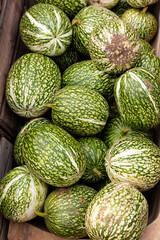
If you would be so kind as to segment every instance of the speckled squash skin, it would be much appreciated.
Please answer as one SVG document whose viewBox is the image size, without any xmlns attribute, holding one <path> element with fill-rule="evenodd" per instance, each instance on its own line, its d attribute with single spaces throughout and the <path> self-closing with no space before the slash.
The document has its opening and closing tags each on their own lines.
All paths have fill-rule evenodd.
<svg viewBox="0 0 160 240">
<path fill-rule="evenodd" d="M 117 80 L 114 87 L 114 94 L 118 110 L 120 115 L 127 124 L 132 127 L 138 129 L 144 129 L 148 130 L 158 125 L 160 121 L 160 98 L 159 100 L 160 92 L 160 81 L 158 77 L 154 74 L 148 70 L 144 68 L 132 68 L 120 76 Z"/>
<path fill-rule="evenodd" d="M 86 166 L 86 157 L 82 147 L 79 142 L 63 129 L 50 123 L 44 125 L 40 125 L 29 131 L 24 138 L 22 150 L 25 163 L 32 172 L 39 178 L 43 181 L 53 186 L 60 187 L 64 187 L 69 186 L 77 182 L 81 177 L 85 170 Z"/>
<path fill-rule="evenodd" d="M 154 187 L 158 183 L 160 179 L 160 151 L 158 147 L 152 141 L 147 138 L 143 137 L 136 137 L 131 136 L 119 140 L 114 143 L 109 149 L 105 158 L 105 164 L 107 173 L 110 180 L 114 182 L 116 181 L 125 182 L 129 183 L 141 191 L 147 191 Z"/>
<path fill-rule="evenodd" d="M 105 158 L 107 151 L 107 147 L 104 142 L 100 139 L 96 137 L 82 137 L 77 139 L 80 143 L 84 150 L 86 157 L 87 160 L 86 165 L 86 169 L 81 179 L 87 184 L 88 183 L 96 183 L 108 178 L 106 173 L 105 164 Z"/>
<path fill-rule="evenodd" d="M 49 231 L 59 236 L 67 238 L 81 238 L 87 236 L 85 229 L 85 214 L 88 206 L 90 202 L 93 198 L 97 192 L 96 190 L 90 187 L 83 185 L 77 184 L 67 188 L 59 188 L 50 193 L 47 198 L 45 202 L 44 209 L 44 217 L 45 223 Z"/>
<path fill-rule="evenodd" d="M 125 137 L 132 136 L 139 136 L 146 137 L 150 139 L 153 139 L 153 134 L 151 131 L 147 131 L 143 130 L 143 131 L 136 129 L 132 128 L 125 123 L 121 117 L 116 117 L 112 119 L 107 123 L 105 128 L 103 132 L 102 138 L 104 142 L 109 149 L 116 141 L 121 139 Z"/>
<path fill-rule="evenodd" d="M 71 23 L 69 19 L 65 13 L 59 8 L 55 6 L 48 4 L 43 3 L 39 3 L 34 5 L 25 12 L 21 19 L 19 27 L 20 35 L 24 43 L 31 51 L 43 54 L 49 56 L 59 56 L 68 48 L 71 43 L 72 39 L 72 28 Z"/>
<path fill-rule="evenodd" d="M 90 36 L 94 28 L 105 20 L 107 19 L 111 19 L 115 18 L 118 19 L 118 16 L 110 10 L 103 7 L 95 6 L 88 6 L 79 11 L 78 14 L 73 18 L 72 22 L 73 28 L 73 43 L 76 49 L 84 55 L 89 57 L 89 42 Z"/>
<path fill-rule="evenodd" d="M 96 134 L 100 132 L 104 127 L 107 121 L 109 114 L 109 107 L 107 102 L 103 96 L 95 90 L 90 89 L 82 86 L 66 86 L 59 90 L 56 95 L 53 102 L 52 107 L 52 114 L 51 112 L 52 121 L 72 134 L 80 136 L 91 136 Z"/>
<path fill-rule="evenodd" d="M 0 213 L 6 218 L 14 222 L 25 222 L 30 220 L 36 217 L 35 211 L 41 211 L 48 192 L 48 187 L 45 183 L 38 179 L 35 175 L 31 174 L 27 167 L 24 165 L 11 169 L 1 180 L 0 183 Z"/>
<path fill-rule="evenodd" d="M 28 53 L 19 58 L 11 67 L 8 74 L 6 85 L 6 99 L 10 108 L 17 114 L 21 116 L 29 118 L 36 117 L 40 116 L 48 110 L 48 107 L 45 105 L 52 102 L 55 94 L 61 87 L 61 76 L 60 71 L 55 62 L 48 57 L 40 54 L 34 53 Z"/>
<path fill-rule="evenodd" d="M 110 19 L 105 21 L 92 31 L 89 47 L 90 56 L 94 63 L 98 69 L 106 72 L 112 74 L 117 74 L 122 73 L 128 69 L 135 66 L 137 60 L 138 60 L 140 53 L 140 41 L 138 36 L 135 30 L 130 27 L 131 26 L 118 19 Z"/>
<path fill-rule="evenodd" d="M 80 86 L 84 86 L 88 88 L 97 90 L 100 93 L 108 100 L 113 97 L 113 92 L 114 84 L 116 80 L 117 77 L 112 75 L 107 74 L 104 72 L 97 69 L 92 60 L 85 60 L 80 62 L 79 62 L 72 65 L 68 68 L 65 71 L 62 76 L 62 87 L 66 86 L 76 85 Z"/>
<path fill-rule="evenodd" d="M 149 5 L 156 4 L 154 3 L 158 2 L 158 0 L 127 0 L 128 4 L 132 6 L 134 8 L 140 8 L 145 7 Z"/>
<path fill-rule="evenodd" d="M 136 67 L 141 67 L 145 68 L 149 70 L 155 74 L 159 77 L 160 77 L 160 58 L 157 56 L 156 56 L 154 52 L 143 52 L 140 57 L 136 64 Z"/>
<path fill-rule="evenodd" d="M 113 12 L 116 13 L 119 17 L 127 10 L 131 8 L 131 7 L 127 2 L 126 0 L 119 0 L 118 4 L 114 7 L 112 9 Z"/>
<path fill-rule="evenodd" d="M 98 6 L 108 8 L 106 9 L 111 9 L 118 4 L 119 0 L 89 0 L 88 3 L 90 5 Z"/>
<path fill-rule="evenodd" d="M 142 39 L 140 39 L 140 45 L 141 43 L 140 51 L 141 55 L 143 52 L 151 52 L 151 50 L 153 54 L 154 53 L 154 49 L 152 47 L 149 43 Z"/>
<path fill-rule="evenodd" d="M 145 229 L 147 224 L 148 218 L 148 205 L 147 201 L 140 191 L 130 185 L 126 183 L 109 183 L 103 188 L 99 191 L 90 203 L 87 209 L 85 220 L 86 231 L 89 237 L 94 240 L 99 239 L 110 240 L 108 239 L 121 240 L 127 239 L 132 240 L 139 240 Z"/>
<path fill-rule="evenodd" d="M 49 121 L 49 120 L 45 118 L 39 117 L 40 118 L 35 118 L 26 123 L 21 129 L 17 135 L 14 143 L 14 158 L 17 164 L 17 165 L 21 165 L 25 164 L 22 151 L 23 141 L 25 135 L 28 131 L 37 126 L 42 125 L 50 122 Z"/>
<path fill-rule="evenodd" d="M 51 4 L 58 7 L 59 8 L 65 12 L 70 19 L 71 19 L 83 8 L 87 6 L 87 4 L 88 0 L 35 0 L 36 3 L 46 3 Z"/>
<path fill-rule="evenodd" d="M 131 25 L 136 31 L 141 39 L 143 39 L 148 42 L 150 42 L 154 37 L 157 31 L 158 25 L 157 20 L 154 15 L 149 12 L 146 12 L 146 9 L 135 9 L 131 8 L 133 9 L 129 9 L 122 14 L 121 19 L 125 22 Z"/>
</svg>

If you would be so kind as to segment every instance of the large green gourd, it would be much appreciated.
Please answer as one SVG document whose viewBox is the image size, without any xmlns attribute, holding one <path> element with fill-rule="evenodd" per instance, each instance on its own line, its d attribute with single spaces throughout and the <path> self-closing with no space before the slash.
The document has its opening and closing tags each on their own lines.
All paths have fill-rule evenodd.
<svg viewBox="0 0 160 240">
<path fill-rule="evenodd" d="M 115 76 L 111 75 L 97 69 L 92 60 L 86 60 L 79 62 L 71 65 L 71 66 L 66 69 L 62 76 L 62 86 L 68 86 L 75 85 L 88 87 L 88 88 L 97 90 L 99 92 L 108 100 L 113 97 L 113 89 L 116 78 Z"/>
<path fill-rule="evenodd" d="M 157 0 L 127 0 L 128 4 L 134 8 L 140 8 L 145 7 L 149 5 L 155 4 L 155 3 L 159 1 Z"/>
<path fill-rule="evenodd" d="M 104 0 L 88 0 L 88 4 L 91 5 L 103 7 L 108 8 L 106 9 L 111 9 L 118 4 L 119 0 L 110 0 L 112 1 Z"/>
<path fill-rule="evenodd" d="M 105 158 L 105 163 L 107 172 L 110 179 L 112 181 L 128 182 L 141 191 L 147 191 L 154 187 L 158 183 L 160 179 L 160 151 L 158 147 L 152 141 L 147 138 L 143 137 L 135 137 L 129 136 L 131 137 L 126 137 L 115 142 L 109 149 Z"/>
<path fill-rule="evenodd" d="M 90 56 L 94 63 L 98 69 L 106 72 L 112 74 L 117 74 L 122 73 L 128 69 L 135 66 L 140 54 L 140 40 L 135 30 L 130 27 L 131 26 L 118 19 L 109 19 L 104 21 L 92 31 L 90 39 L 89 50 Z"/>
<path fill-rule="evenodd" d="M 157 57 L 153 51 L 151 52 L 152 51 L 148 52 L 146 51 L 142 53 L 141 53 L 140 57 L 136 64 L 136 67 L 142 67 L 147 69 L 154 73 L 159 77 L 160 77 L 160 58 L 158 56 Z"/>
<path fill-rule="evenodd" d="M 0 183 L 0 213 L 6 218 L 12 221 L 17 222 L 25 222 L 30 220 L 36 217 L 35 211 L 41 211 L 43 207 L 44 202 L 47 195 L 48 190 L 48 186 L 29 171 L 29 169 L 24 165 L 11 169 L 1 180 Z"/>
<path fill-rule="evenodd" d="M 24 160 L 29 169 L 39 178 L 43 181 L 51 185 L 58 187 L 62 187 L 69 186 L 73 184 L 79 180 L 84 172 L 86 167 L 86 157 L 82 147 L 78 141 L 67 132 L 63 129 L 51 123 L 40 125 L 27 132 L 23 140 L 23 144 L 22 148 Z"/>
<path fill-rule="evenodd" d="M 71 23 L 69 19 L 65 13 L 59 8 L 53 5 L 42 3 L 34 5 L 25 12 L 21 19 L 19 27 L 21 37 L 24 43 L 31 51 L 43 54 L 49 56 L 58 56 L 62 54 L 67 48 L 71 44 L 72 38 L 72 28 Z"/>
<path fill-rule="evenodd" d="M 90 202 L 96 194 L 97 192 L 96 190 L 90 187 L 81 184 L 77 184 L 66 188 L 58 188 L 50 193 L 47 198 L 44 205 L 44 213 L 35 212 L 40 216 L 44 217 L 45 223 L 49 231 L 59 236 L 67 238 L 82 238 L 87 236 L 85 228 L 85 214 L 88 206 Z"/>
<path fill-rule="evenodd" d="M 147 224 L 148 218 L 148 205 L 147 201 L 141 192 L 129 184 L 125 183 L 109 183 L 103 188 L 99 191 L 90 203 L 87 209 L 85 220 L 85 224 L 87 233 L 90 239 L 96 240 L 99 239 L 107 240 L 111 239 L 118 240 L 139 240 L 145 229 Z"/>
<path fill-rule="evenodd" d="M 105 128 L 103 131 L 102 136 L 101 136 L 105 144 L 109 147 L 111 147 L 116 141 L 125 137 L 132 136 L 140 136 L 147 137 L 152 140 L 153 140 L 153 135 L 152 131 L 139 130 L 137 129 L 132 128 L 126 124 L 126 123 L 122 118 L 118 116 L 113 118 L 107 123 Z"/>
<path fill-rule="evenodd" d="M 71 19 L 83 8 L 87 6 L 87 4 L 88 0 L 35 0 L 35 2 L 40 3 L 40 2 L 42 3 L 46 3 L 51 4 L 58 7 L 59 8 L 66 13 L 67 16 Z"/>
<path fill-rule="evenodd" d="M 89 6 L 84 8 L 80 11 L 78 13 L 73 19 L 72 21 L 73 29 L 73 42 L 77 50 L 81 52 L 83 54 L 87 56 L 89 56 L 89 40 L 92 32 L 94 28 L 105 20 L 107 19 L 111 19 L 115 18 L 118 19 L 118 16 L 110 10 L 103 7 L 95 6 Z"/>
<path fill-rule="evenodd" d="M 121 116 L 128 125 L 134 128 L 141 129 L 150 129 L 158 125 L 160 121 L 160 80 L 158 76 L 148 70 L 144 68 L 132 68 L 120 76 L 117 80 L 114 87 L 114 94 L 118 109 Z"/>
<path fill-rule="evenodd" d="M 6 85 L 6 99 L 8 103 L 10 108 L 17 114 L 21 116 L 29 118 L 36 117 L 40 116 L 48 110 L 47 103 L 52 103 L 55 93 L 60 89 L 61 85 L 61 76 L 60 71 L 55 62 L 48 57 L 40 54 L 34 53 L 29 53 L 20 57 L 11 67 L 8 74 Z"/>
<path fill-rule="evenodd" d="M 125 22 L 131 25 L 136 31 L 141 39 L 143 39 L 148 42 L 150 42 L 154 37 L 156 33 L 158 28 L 158 24 L 157 20 L 154 15 L 149 12 L 147 12 L 147 8 L 142 9 L 144 10 L 131 8 L 132 9 L 129 9 L 122 14 L 121 19 Z"/>
<path fill-rule="evenodd" d="M 17 165 L 21 165 L 25 164 L 22 151 L 23 141 L 24 137 L 28 131 L 37 126 L 43 124 L 41 125 L 48 123 L 49 123 L 49 119 L 48 121 L 46 118 L 38 117 L 40 118 L 35 118 L 26 123 L 21 129 L 17 135 L 16 138 L 14 145 L 14 158 L 17 164 Z"/>
<path fill-rule="evenodd" d="M 109 114 L 109 107 L 107 102 L 103 96 L 98 92 L 94 90 L 81 86 L 66 86 L 59 90 L 56 95 L 52 104 L 51 103 L 52 111 L 52 121 L 56 124 L 67 130 L 69 132 L 76 135 L 83 136 L 89 136 L 94 135 L 100 132 L 104 127 L 107 121 Z"/>
</svg>

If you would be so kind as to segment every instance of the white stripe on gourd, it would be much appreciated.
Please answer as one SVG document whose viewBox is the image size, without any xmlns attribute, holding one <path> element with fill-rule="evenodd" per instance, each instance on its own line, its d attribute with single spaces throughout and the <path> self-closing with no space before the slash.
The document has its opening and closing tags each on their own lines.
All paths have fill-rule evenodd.
<svg viewBox="0 0 160 240">
<path fill-rule="evenodd" d="M 147 91 L 147 94 L 149 98 L 152 103 L 155 110 L 158 115 L 159 113 L 159 112 L 156 106 L 156 104 L 152 97 L 151 96 L 151 95 L 147 89 L 147 88 L 143 81 L 141 81 L 140 77 L 139 79 L 137 75 L 132 72 L 129 72 L 129 75 L 136 81 L 140 83 L 142 88 L 143 88 L 146 93 Z"/>
</svg>

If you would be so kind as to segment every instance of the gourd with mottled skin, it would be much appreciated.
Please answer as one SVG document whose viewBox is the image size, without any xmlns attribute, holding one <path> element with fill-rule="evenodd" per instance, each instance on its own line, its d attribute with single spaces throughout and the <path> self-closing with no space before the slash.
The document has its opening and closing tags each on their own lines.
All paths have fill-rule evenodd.
<svg viewBox="0 0 160 240">
<path fill-rule="evenodd" d="M 151 131 L 147 131 L 143 130 L 143 131 L 136 129 L 132 128 L 126 124 L 121 117 L 116 117 L 112 119 L 107 123 L 102 135 L 102 138 L 105 144 L 109 147 L 111 147 L 116 141 L 125 137 L 132 136 L 140 136 L 147 137 L 151 139 L 153 139 L 153 134 Z"/>
<path fill-rule="evenodd" d="M 89 56 L 89 40 L 92 32 L 94 28 L 105 20 L 107 19 L 111 19 L 115 18 L 118 19 L 118 16 L 110 10 L 103 7 L 95 6 L 89 6 L 84 8 L 80 11 L 78 13 L 73 19 L 72 21 L 73 29 L 73 43 L 76 49 L 86 56 Z"/>
<path fill-rule="evenodd" d="M 128 24 L 119 19 L 108 19 L 101 24 L 92 31 L 90 41 L 89 48 L 90 56 L 94 63 L 98 69 L 106 72 L 112 74 L 117 74 L 122 73 L 128 69 L 135 66 L 137 60 L 138 60 L 140 53 L 140 41 L 138 36 L 135 30 L 131 28 Z"/>
<path fill-rule="evenodd" d="M 114 181 L 123 182 L 127 182 L 135 187 L 141 191 L 147 191 L 154 187 L 158 183 L 160 179 L 160 151 L 156 144 L 152 141 L 147 138 L 141 136 L 141 137 L 130 136 L 121 139 L 115 142 L 109 149 L 105 158 L 105 163 L 107 174 L 111 181 L 116 182 Z"/>
<path fill-rule="evenodd" d="M 158 125 L 160 121 L 160 81 L 158 76 L 148 70 L 144 68 L 132 68 L 120 76 L 116 81 L 114 87 L 114 94 L 118 110 L 121 116 L 127 125 L 137 129 L 148 130 Z"/>
<path fill-rule="evenodd" d="M 100 139 L 96 137 L 82 137 L 77 139 L 80 143 L 84 150 L 86 157 L 87 161 L 86 164 L 86 169 L 81 179 L 87 184 L 88 183 L 95 183 L 99 182 L 104 179 L 106 179 L 108 178 L 106 173 L 105 164 L 105 158 L 107 151 L 107 147 L 104 142 Z"/>
<path fill-rule="evenodd" d="M 149 42 L 153 39 L 157 32 L 158 27 L 158 23 L 157 20 L 154 15 L 149 12 L 147 12 L 147 7 L 142 10 L 140 9 L 132 9 L 134 8 L 129 9 L 126 11 L 121 15 L 121 19 L 125 22 L 131 25 L 136 31 L 141 39 L 143 39 L 148 42 Z"/>
<path fill-rule="evenodd" d="M 17 165 L 21 165 L 25 164 L 22 151 L 23 141 L 24 137 L 29 130 L 39 125 L 49 123 L 49 120 L 45 119 L 47 118 L 38 117 L 40 118 L 35 118 L 26 123 L 21 129 L 16 137 L 16 139 L 14 145 L 14 158 L 17 164 Z"/>
<path fill-rule="evenodd" d="M 87 236 L 85 228 L 85 214 L 88 206 L 90 202 L 96 194 L 97 192 L 96 190 L 90 187 L 81 184 L 77 184 L 66 188 L 58 188 L 50 193 L 47 198 L 44 205 L 44 213 L 35 212 L 40 216 L 44 217 L 45 223 L 49 231 L 59 236 L 67 238 L 81 238 Z"/>
<path fill-rule="evenodd" d="M 158 0 L 127 0 L 128 4 L 134 8 L 139 8 L 146 7 L 146 6 L 154 4 L 158 2 Z"/>
<path fill-rule="evenodd" d="M 155 74 L 159 77 L 160 77 L 160 58 L 157 56 L 156 56 L 154 52 L 150 52 L 144 51 L 146 52 L 141 53 L 140 57 L 136 64 L 136 67 L 141 67 L 145 68 L 149 70 Z"/>
<path fill-rule="evenodd" d="M 83 8 L 87 6 L 87 4 L 88 0 L 35 0 L 36 3 L 46 3 L 51 4 L 58 7 L 59 8 L 65 12 L 70 19 L 71 19 Z"/>
<path fill-rule="evenodd" d="M 119 0 L 89 0 L 88 3 L 90 5 L 98 6 L 108 8 L 106 9 L 111 9 L 118 4 Z"/>
<path fill-rule="evenodd" d="M 106 240 L 111 239 L 120 239 L 139 240 L 145 229 L 147 225 L 148 217 L 148 205 L 147 201 L 141 192 L 129 184 L 127 183 L 109 183 L 97 193 L 93 199 L 90 203 L 87 209 L 85 220 L 86 231 L 90 239 L 96 240 L 98 239 L 102 239 Z"/>
<path fill-rule="evenodd" d="M 43 54 L 49 56 L 59 56 L 68 48 L 71 43 L 72 39 L 72 28 L 71 23 L 69 19 L 65 13 L 59 8 L 55 6 L 48 4 L 42 3 L 34 5 L 25 12 L 21 19 L 19 27 L 20 35 L 24 43 L 31 51 Z"/>
<path fill-rule="evenodd" d="M 0 213 L 6 218 L 12 221 L 17 222 L 25 222 L 30 220 L 36 217 L 35 211 L 41 211 L 43 207 L 44 202 L 46 198 L 48 190 L 48 186 L 29 171 L 29 169 L 24 165 L 11 169 L 1 180 L 0 183 Z"/>
<path fill-rule="evenodd" d="M 11 67 L 8 74 L 6 85 L 6 99 L 10 108 L 17 114 L 21 116 L 29 118 L 36 117 L 40 116 L 48 110 L 46 104 L 52 102 L 55 94 L 61 87 L 61 74 L 59 69 L 53 60 L 46 56 L 40 54 L 34 53 L 29 53 L 20 57 Z"/>
<path fill-rule="evenodd" d="M 97 69 L 92 60 L 86 60 L 79 62 L 71 65 L 71 66 L 66 69 L 62 76 L 62 86 L 68 86 L 75 85 L 88 87 L 88 88 L 97 90 L 99 92 L 108 100 L 113 97 L 113 89 L 115 81 L 117 77 L 113 75 L 110 75 L 104 72 Z"/>
<path fill-rule="evenodd" d="M 83 149 L 78 141 L 67 132 L 63 129 L 51 123 L 40 125 L 31 130 L 24 136 L 22 150 L 25 163 L 32 172 L 39 178 L 43 181 L 53 186 L 60 187 L 64 187 L 69 186 L 77 182 L 81 177 L 85 170 L 86 166 L 86 157 Z"/>
<path fill-rule="evenodd" d="M 149 43 L 142 39 L 140 39 L 140 45 L 141 43 L 140 51 L 141 55 L 143 52 L 150 52 L 154 53 L 154 49 L 152 47 Z"/>
<path fill-rule="evenodd" d="M 51 103 L 52 111 L 51 115 L 53 123 L 54 123 L 65 129 L 69 132 L 76 135 L 83 136 L 89 136 L 94 135 L 100 132 L 104 127 L 107 121 L 109 114 L 109 108 L 108 103 L 104 97 L 100 93 L 95 90 L 90 89 L 82 86 L 66 86 L 59 90 L 56 95 L 52 104 Z"/>
</svg>

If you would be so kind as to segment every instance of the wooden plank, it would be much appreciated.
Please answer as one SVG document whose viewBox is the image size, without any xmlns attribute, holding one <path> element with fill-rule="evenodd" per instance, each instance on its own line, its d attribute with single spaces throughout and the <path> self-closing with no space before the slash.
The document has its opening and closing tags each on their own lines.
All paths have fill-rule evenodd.
<svg viewBox="0 0 160 240">
<path fill-rule="evenodd" d="M 18 1 L 20 0 L 5 0 L 6 5 L 4 3 L 5 8 L 3 15 L 3 19 L 1 19 L 1 30 L 0 47 L 1 51 L 0 52 L 0 87 L 1 85 L 0 92 L 0 110 L 4 96 L 5 83 L 6 79 L 12 60 L 14 50 L 17 38 L 19 22 L 20 18 L 21 17 L 24 4 L 24 0 Z"/>
<path fill-rule="evenodd" d="M 152 46 L 155 50 L 156 55 L 159 57 L 160 57 L 160 0 L 155 6 L 154 4 L 154 8 L 153 11 L 152 11 L 156 18 L 158 22 L 158 29 L 157 33 L 155 37 L 151 43 Z"/>
<path fill-rule="evenodd" d="M 67 240 L 69 239 L 62 238 L 48 232 L 43 229 L 38 228 L 33 225 L 32 225 L 28 223 L 16 223 L 10 222 L 10 225 L 8 233 L 8 240 L 28 240 L 38 240 L 42 239 L 47 240 Z M 74 240 L 78 240 L 76 239 L 71 239 Z M 84 237 L 83 240 L 85 240 Z"/>
<path fill-rule="evenodd" d="M 6 133 L 4 133 L 0 128 L 0 167 L 0 181 L 2 178 L 13 166 L 14 165 L 12 156 L 13 146 L 5 137 L 7 137 Z M 3 240 L 7 240 L 7 235 L 8 231 L 9 221 L 4 218 L 0 215 L 0 239 Z"/>
<path fill-rule="evenodd" d="M 10 222 L 10 224 L 8 234 L 8 240 L 31 240 L 37 240 L 41 239 L 48 240 L 68 240 L 64 238 L 61 238 L 55 235 L 45 231 L 42 229 L 36 227 L 28 223 L 16 223 Z M 159 229 L 160 223 L 160 214 L 157 219 L 149 225 L 147 227 L 143 235 L 140 239 L 141 240 L 160 240 L 160 227 Z"/>
<path fill-rule="evenodd" d="M 33 0 L 27 0 L 25 4 L 25 0 L 21 1 L 15 0 L 4 0 L 3 2 L 0 20 L 1 33 L 0 44 L 0 63 L 1 61 L 0 70 L 0 123 L 0 127 L 4 129 L 12 138 L 15 138 L 20 119 L 21 118 L 11 110 L 7 104 L 5 97 L 5 84 L 8 72 L 11 66 L 15 60 L 21 56 L 30 51 L 25 46 L 22 41 L 18 33 L 18 27 L 20 19 L 22 15 L 26 10 L 28 8 L 33 5 Z"/>
</svg>

